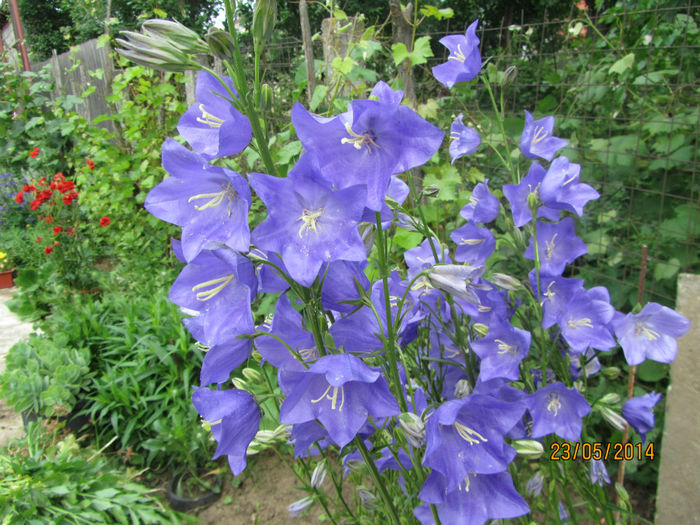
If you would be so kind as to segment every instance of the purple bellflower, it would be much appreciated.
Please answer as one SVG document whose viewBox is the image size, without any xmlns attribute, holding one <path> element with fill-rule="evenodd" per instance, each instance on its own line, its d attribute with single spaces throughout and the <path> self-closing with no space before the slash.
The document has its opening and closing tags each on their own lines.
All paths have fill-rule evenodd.
<svg viewBox="0 0 700 525">
<path fill-rule="evenodd" d="M 568 389 L 562 383 L 558 382 L 541 388 L 526 398 L 525 402 L 533 419 L 532 438 L 539 438 L 553 433 L 564 439 L 572 441 L 578 441 L 582 430 L 582 418 L 592 411 L 584 397 L 574 388 Z"/>
<path fill-rule="evenodd" d="M 399 406 L 389 391 L 388 385 L 379 368 L 371 368 L 360 359 L 349 354 L 323 356 L 308 369 L 302 372 L 290 372 L 279 375 L 280 388 L 287 396 L 280 409 L 280 421 L 284 424 L 297 424 L 315 420 L 319 421 L 327 431 L 330 438 L 336 445 L 343 447 L 351 441 L 367 421 L 368 417 L 385 417 L 395 415 L 400 412 Z"/>
<path fill-rule="evenodd" d="M 587 202 L 597 199 L 601 196 L 594 188 L 587 184 L 579 182 L 581 165 L 575 163 L 571 163 L 567 157 L 558 157 L 551 164 L 541 183 L 540 196 L 543 203 L 547 206 L 554 209 L 564 209 L 575 212 L 579 216 L 583 216 L 583 208 Z"/>
<path fill-rule="evenodd" d="M 524 404 L 515 402 L 507 403 L 485 395 L 472 394 L 461 399 L 451 400 L 444 403 L 428 418 L 426 425 L 426 447 L 423 464 L 446 477 L 446 488 L 448 492 L 458 488 L 470 473 L 483 474 L 492 474 L 505 471 L 516 454 L 515 450 L 504 441 L 505 434 L 512 429 L 521 418 L 526 408 Z"/>
<path fill-rule="evenodd" d="M 487 381 L 496 378 L 504 378 L 517 381 L 520 377 L 519 366 L 521 361 L 527 356 L 532 335 L 528 331 L 516 328 L 509 324 L 503 322 L 492 324 L 489 328 L 489 333 L 485 338 L 472 342 L 471 346 L 476 354 L 481 358 L 481 363 L 479 377 L 480 381 Z"/>
<path fill-rule="evenodd" d="M 224 86 L 212 75 L 203 71 L 199 71 L 197 78 L 195 91 L 196 103 L 187 110 L 179 120 L 177 128 L 181 136 L 206 160 L 237 154 L 245 149 L 252 137 L 252 128 L 247 117 L 234 108 L 230 101 L 230 95 Z M 222 78 L 235 95 L 232 81 L 227 77 Z"/>
<path fill-rule="evenodd" d="M 203 249 L 224 245 L 239 252 L 248 252 L 250 243 L 248 212 L 251 201 L 250 189 L 242 176 L 231 170 L 210 165 L 199 155 L 189 150 L 172 139 L 167 139 L 162 146 L 162 164 L 166 171 L 172 175 L 152 189 L 146 198 L 144 206 L 152 214 L 162 220 L 182 227 L 181 243 L 183 253 L 187 261 L 191 261 Z"/>
<path fill-rule="evenodd" d="M 543 308 L 543 315 L 542 326 L 546 329 L 556 324 L 568 306 L 570 301 L 574 294 L 584 289 L 584 281 L 581 279 L 566 278 L 558 276 L 548 276 L 540 275 L 540 283 L 542 290 L 539 295 Z M 528 273 L 533 290 L 537 290 L 537 282 L 535 268 Z"/>
<path fill-rule="evenodd" d="M 558 221 L 560 216 L 560 211 L 541 205 L 540 187 L 547 171 L 538 162 L 533 162 L 530 167 L 527 176 L 523 178 L 519 185 L 504 185 L 502 189 L 505 196 L 509 202 L 514 223 L 516 227 L 521 227 L 528 223 L 532 218 L 532 213 L 530 205 L 531 201 L 537 203 L 539 207 L 537 213 L 538 218 L 542 217 L 554 221 Z"/>
<path fill-rule="evenodd" d="M 606 351 L 615 347 L 616 343 L 609 327 L 610 322 L 615 314 L 615 310 L 610 304 L 609 293 L 605 287 L 596 287 L 589 290 L 580 290 L 573 295 L 558 321 L 562 335 L 570 347 L 570 353 L 580 354 L 586 351 L 589 347 L 600 350 Z"/>
<path fill-rule="evenodd" d="M 440 523 L 460 525 L 482 525 L 491 519 L 496 520 L 513 518 L 527 514 L 530 510 L 528 505 L 515 489 L 512 478 L 508 472 L 492 474 L 468 473 L 458 487 L 449 490 L 445 477 L 435 471 L 429 475 L 419 495 L 420 500 L 437 506 Z M 414 514 L 422 525 L 431 525 L 435 523 L 430 507 L 425 504 L 414 510 Z"/>
<path fill-rule="evenodd" d="M 365 247 L 356 227 L 364 209 L 365 189 L 361 186 L 354 186 L 339 190 L 333 190 L 313 178 L 316 174 L 309 163 L 299 163 L 285 179 L 262 174 L 250 174 L 250 184 L 267 207 L 268 216 L 253 232 L 253 242 L 261 248 L 280 254 L 285 266 L 294 280 L 307 287 L 311 286 L 323 263 L 340 259 L 354 261 L 362 261 L 366 259 Z"/>
<path fill-rule="evenodd" d="M 332 118 L 325 118 L 309 113 L 299 102 L 292 108 L 292 121 L 297 134 L 306 150 L 313 153 L 324 178 L 339 188 L 361 184 L 367 187 L 366 206 L 375 211 L 381 211 L 391 176 L 423 164 L 435 154 L 443 140 L 444 132 L 425 120 L 407 106 L 400 104 L 400 91 L 390 96 L 391 88 L 380 81 L 372 92 L 380 100 L 353 100 L 347 112 Z"/>
<path fill-rule="evenodd" d="M 246 454 L 248 446 L 255 436 L 259 428 L 260 420 L 260 411 L 252 396 L 248 392 L 241 390 L 212 390 L 205 388 L 197 388 L 192 396 L 193 404 L 202 418 L 211 423 L 211 431 L 218 444 L 214 459 L 222 455 L 227 455 L 232 473 L 236 476 L 246 468 Z"/>
<path fill-rule="evenodd" d="M 535 121 L 532 115 L 525 109 L 526 120 L 524 128 L 521 136 L 520 145 L 521 152 L 528 158 L 543 158 L 551 162 L 555 152 L 569 144 L 566 140 L 553 136 L 554 117 L 550 116 Z"/>
<path fill-rule="evenodd" d="M 464 35 L 451 35 L 443 37 L 439 42 L 450 50 L 448 61 L 432 68 L 433 75 L 440 82 L 448 88 L 452 88 L 457 83 L 470 81 L 478 75 L 482 64 L 479 48 L 480 41 L 476 34 L 478 20 L 475 20 L 467 29 Z"/>
<path fill-rule="evenodd" d="M 360 299 L 360 295 L 356 286 L 358 285 L 367 292 L 370 286 L 369 280 L 363 271 L 367 265 L 367 261 L 355 262 L 338 260 L 327 264 L 327 272 L 322 266 L 321 273 L 326 276 L 323 281 L 321 298 L 323 306 L 328 309 L 343 313 L 350 313 L 356 308 L 356 304 L 350 304 L 343 301 L 356 301 Z"/>
<path fill-rule="evenodd" d="M 622 408 L 622 415 L 629 425 L 633 427 L 640 435 L 644 443 L 646 440 L 646 435 L 650 430 L 654 428 L 655 423 L 653 411 L 653 407 L 658 403 L 662 396 L 660 393 L 653 392 L 638 397 L 634 397 L 626 401 Z"/>
<path fill-rule="evenodd" d="M 464 262 L 477 266 L 484 265 L 489 256 L 492 254 L 496 243 L 493 235 L 488 228 L 479 227 L 470 222 L 456 230 L 450 235 L 451 240 L 457 244 L 455 255 L 455 261 Z"/>
<path fill-rule="evenodd" d="M 472 221 L 476 223 L 488 223 L 495 219 L 499 213 L 499 202 L 490 192 L 488 188 L 488 178 L 483 182 L 477 184 L 472 192 L 469 203 L 464 206 L 459 214 L 468 221 Z"/>
<path fill-rule="evenodd" d="M 566 266 L 580 256 L 586 254 L 588 250 L 584 242 L 575 235 L 573 219 L 567 217 L 558 223 L 551 224 L 537 221 L 537 243 L 542 275 L 557 276 L 562 274 Z M 534 237 L 531 237 L 528 247 L 524 255 L 525 258 L 535 260 L 534 243 Z"/>
<path fill-rule="evenodd" d="M 602 486 L 605 484 L 610 484 L 611 481 L 604 463 L 601 459 L 592 459 L 589 463 L 589 477 L 592 484 Z"/>
<path fill-rule="evenodd" d="M 637 314 L 616 314 L 611 324 L 622 348 L 627 362 L 631 365 L 638 365 L 648 358 L 663 363 L 669 363 L 674 360 L 677 352 L 677 343 L 676 338 L 683 336 L 690 328 L 690 322 L 684 316 L 669 308 L 653 302 L 648 304 Z"/>
<path fill-rule="evenodd" d="M 461 114 L 451 123 L 450 138 L 449 153 L 452 159 L 451 163 L 454 164 L 457 159 L 467 155 L 473 154 L 478 148 L 481 142 L 478 132 L 472 128 L 462 123 L 463 115 Z"/>
</svg>

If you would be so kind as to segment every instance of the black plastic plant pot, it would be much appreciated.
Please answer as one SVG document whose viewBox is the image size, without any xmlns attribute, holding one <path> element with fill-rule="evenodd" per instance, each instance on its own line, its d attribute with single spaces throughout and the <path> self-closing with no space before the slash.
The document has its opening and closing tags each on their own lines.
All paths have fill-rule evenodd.
<svg viewBox="0 0 700 525">
<path fill-rule="evenodd" d="M 187 472 L 180 472 L 172 477 L 168 485 L 167 495 L 171 508 L 178 511 L 187 511 L 196 508 L 203 508 L 211 504 L 220 498 L 223 485 L 223 476 L 219 474 L 207 476 L 205 477 L 214 477 L 217 491 L 208 490 L 200 495 L 193 497 L 185 495 L 180 496 L 177 492 L 178 485 L 184 477 L 189 477 L 192 475 Z"/>
</svg>

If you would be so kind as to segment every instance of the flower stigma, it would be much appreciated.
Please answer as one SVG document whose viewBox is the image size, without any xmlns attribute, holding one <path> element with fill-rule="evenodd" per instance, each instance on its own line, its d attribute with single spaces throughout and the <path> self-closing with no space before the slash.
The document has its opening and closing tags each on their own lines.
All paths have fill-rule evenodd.
<svg viewBox="0 0 700 525">
<path fill-rule="evenodd" d="M 349 123 L 345 123 L 345 127 L 351 138 L 343 138 L 341 141 L 342 144 L 352 144 L 355 149 L 360 150 L 365 146 L 370 155 L 372 152 L 372 147 L 380 148 L 380 147 L 369 133 L 359 134 L 353 131 Z"/>
<path fill-rule="evenodd" d="M 212 128 L 220 128 L 224 121 L 204 109 L 204 105 L 200 103 L 199 108 L 202 114 L 202 118 L 198 117 L 197 116 L 196 121 L 200 123 L 205 124 Z"/>
<path fill-rule="evenodd" d="M 460 437 L 466 441 L 471 445 L 478 444 L 489 440 L 476 431 L 456 421 L 454 424 L 456 430 Z"/>
<path fill-rule="evenodd" d="M 316 403 L 320 402 L 324 399 L 327 399 L 331 401 L 331 409 L 335 411 L 337 400 L 338 395 L 338 391 L 340 388 L 341 396 L 341 401 L 338 410 L 341 411 L 344 404 L 345 397 L 344 392 L 344 387 L 332 387 L 330 384 L 320 397 L 314 400 L 311 400 L 311 403 Z M 333 388 L 332 394 L 328 394 L 331 388 Z"/>
<path fill-rule="evenodd" d="M 301 239 L 305 231 L 310 231 L 315 233 L 319 231 L 321 227 L 317 224 L 317 220 L 321 217 L 324 212 L 323 207 L 315 211 L 311 211 L 307 209 L 303 209 L 301 217 L 296 221 L 302 221 L 298 234 Z"/>
<path fill-rule="evenodd" d="M 221 185 L 223 191 L 217 192 L 200 194 L 194 195 L 188 199 L 188 203 L 198 199 L 211 199 L 201 206 L 194 205 L 195 210 L 200 211 L 210 208 L 218 207 L 223 202 L 225 198 L 228 200 L 228 206 L 227 211 L 229 218 L 231 215 L 231 203 L 235 200 L 238 195 L 230 182 L 227 182 L 226 185 Z"/>
<path fill-rule="evenodd" d="M 495 342 L 498 343 L 499 354 L 503 354 L 508 353 L 517 354 L 517 347 L 510 345 L 499 339 L 495 339 Z"/>
<path fill-rule="evenodd" d="M 545 139 L 548 136 L 548 132 L 543 128 L 545 127 L 535 126 L 535 132 L 532 139 L 531 144 L 531 146 L 533 146 Z"/>
<path fill-rule="evenodd" d="M 567 326 L 570 328 L 577 328 L 580 326 L 584 326 L 589 328 L 593 328 L 593 326 L 592 322 L 590 318 L 582 318 L 577 320 L 569 319 L 567 322 Z"/>
<path fill-rule="evenodd" d="M 658 332 L 647 327 L 645 324 L 638 322 L 635 326 L 635 335 L 638 336 L 643 335 L 647 337 L 650 341 L 654 341 L 658 339 L 660 334 Z"/>
<path fill-rule="evenodd" d="M 192 291 L 195 292 L 200 289 L 210 286 L 214 287 L 210 289 L 196 293 L 196 299 L 200 301 L 206 301 L 211 299 L 227 286 L 234 278 L 234 274 L 228 274 L 222 277 L 204 282 L 192 287 Z"/>
<path fill-rule="evenodd" d="M 461 44 L 458 44 L 456 53 L 454 51 L 454 55 L 450 55 L 447 60 L 452 59 L 464 63 L 466 59 L 466 57 L 464 53 L 461 48 Z"/>
<path fill-rule="evenodd" d="M 550 241 L 545 241 L 545 256 L 547 260 L 550 260 L 553 256 L 553 254 L 555 246 L 555 240 L 559 233 L 555 233 L 551 239 Z"/>
<path fill-rule="evenodd" d="M 547 397 L 548 403 L 546 407 L 548 411 L 553 413 L 555 417 L 558 415 L 558 410 L 562 407 L 559 394 L 555 393 L 549 393 Z"/>
</svg>

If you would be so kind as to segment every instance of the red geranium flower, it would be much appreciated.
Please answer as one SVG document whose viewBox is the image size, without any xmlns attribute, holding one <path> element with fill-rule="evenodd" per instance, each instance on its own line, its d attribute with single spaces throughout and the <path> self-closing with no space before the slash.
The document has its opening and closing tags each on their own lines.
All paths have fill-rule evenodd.
<svg viewBox="0 0 700 525">
<path fill-rule="evenodd" d="M 23 203 L 24 195 L 22 192 L 18 192 L 15 198 L 16 202 L 19 204 Z"/>
<path fill-rule="evenodd" d="M 47 254 L 49 254 L 53 251 L 53 247 L 51 246 L 47 246 L 44 248 L 44 252 Z"/>
<path fill-rule="evenodd" d="M 53 217 L 49 215 L 44 218 L 44 220 L 46 224 L 50 224 L 53 223 Z"/>
<path fill-rule="evenodd" d="M 90 170 L 93 170 L 95 166 L 95 162 L 88 158 L 86 161 L 87 165 Z"/>
<path fill-rule="evenodd" d="M 55 241 L 53 244 L 55 245 L 53 246 L 56 246 L 60 244 L 60 243 L 59 241 Z"/>
<path fill-rule="evenodd" d="M 29 154 L 31 158 L 34 158 L 38 156 L 40 152 L 40 149 L 37 147 L 35 147 Z"/>
<path fill-rule="evenodd" d="M 57 235 L 63 231 L 63 228 L 60 226 L 57 226 L 53 227 L 53 234 L 56 235 Z"/>
<path fill-rule="evenodd" d="M 43 237 L 39 236 L 38 235 L 35 242 L 38 242 L 36 243 L 43 241 Z"/>
<path fill-rule="evenodd" d="M 110 217 L 104 216 L 99 220 L 99 222 L 102 227 L 105 227 L 111 223 Z"/>
<path fill-rule="evenodd" d="M 35 210 L 41 205 L 42 201 L 35 199 L 36 200 L 32 200 L 30 204 L 30 208 L 31 210 Z"/>
</svg>

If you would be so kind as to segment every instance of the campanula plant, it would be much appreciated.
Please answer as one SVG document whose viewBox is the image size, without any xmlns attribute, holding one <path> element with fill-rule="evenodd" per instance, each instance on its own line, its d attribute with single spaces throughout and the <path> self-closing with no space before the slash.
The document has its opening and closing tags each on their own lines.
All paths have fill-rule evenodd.
<svg viewBox="0 0 700 525">
<path fill-rule="evenodd" d="M 613 503 L 601 485 L 609 481 L 605 465 L 613 459 L 581 454 L 569 462 L 548 461 L 552 447 L 594 442 L 603 420 L 648 432 L 657 395 L 630 400 L 621 409 L 619 396 L 600 396 L 595 386 L 606 380 L 599 361 L 621 344 L 630 365 L 650 358 L 668 362 L 675 353 L 676 341 L 688 328 L 688 321 L 671 310 L 649 305 L 634 315 L 617 313 L 606 290 L 573 278 L 571 264 L 588 251 L 571 215 L 582 215 L 586 203 L 599 197 L 597 191 L 579 180 L 580 166 L 557 154 L 567 143 L 554 135 L 554 118 L 527 115 L 519 146 L 524 159 L 534 159 L 521 179 L 521 165 L 457 117 L 450 131 L 450 146 L 443 144 L 444 132 L 402 103 L 403 93 L 380 80 L 365 99 L 350 101 L 346 111 L 332 117 L 313 114 L 297 102 L 291 110 L 291 121 L 305 151 L 288 175 L 281 177 L 269 149 L 272 142 L 260 116 L 263 101 L 259 55 L 274 19 L 274 2 L 257 2 L 253 27 L 256 68 L 248 79 L 234 29 L 234 3 L 226 1 L 229 33 L 215 31 L 206 36 L 211 52 L 224 60 L 225 76 L 191 60 L 201 41 L 188 50 L 181 45 L 189 30 L 174 23 L 127 46 L 129 59 L 164 70 L 199 69 L 196 104 L 183 115 L 178 129 L 193 151 L 169 138 L 163 146 L 163 165 L 171 176 L 151 191 L 144 205 L 153 215 L 182 227 L 182 238 L 172 246 L 185 266 L 172 288 L 170 299 L 193 315 L 184 324 L 207 350 L 193 402 L 218 444 L 216 456 L 227 456 L 235 476 L 246 467 L 246 455 L 287 441 L 293 445 L 300 479 L 308 495 L 289 506 L 295 517 L 318 502 L 329 521 L 447 524 L 482 524 L 491 519 L 521 518 L 535 509 L 553 523 L 586 512 L 593 519 L 613 523 L 615 509 L 630 513 L 628 498 Z M 442 244 L 425 217 L 419 195 L 406 171 L 424 165 L 437 153 L 464 158 L 485 145 L 495 149 L 511 177 L 506 186 L 489 179 L 476 185 L 460 214 L 465 223 L 450 233 L 453 244 Z M 479 78 L 481 59 L 475 21 L 464 34 L 442 38 L 451 55 L 432 71 L 447 88 Z M 248 146 L 258 153 L 266 173 L 239 174 L 214 163 L 216 159 L 236 154 Z M 397 253 L 390 240 L 400 228 L 419 232 L 424 239 L 419 246 Z M 278 294 L 275 314 L 261 322 L 253 317 L 251 302 L 270 293 Z M 337 496 L 335 507 L 320 488 L 324 478 L 317 470 L 339 460 L 343 469 L 327 469 Z M 249 360 L 277 370 L 277 385 L 252 367 L 232 378 L 232 373 Z M 261 203 L 267 216 L 249 225 L 248 208 Z M 260 429 L 261 412 L 280 421 L 276 430 Z M 512 254 L 496 268 L 491 256 L 508 246 Z M 359 486 L 353 502 L 343 490 L 344 479 Z"/>
</svg>

